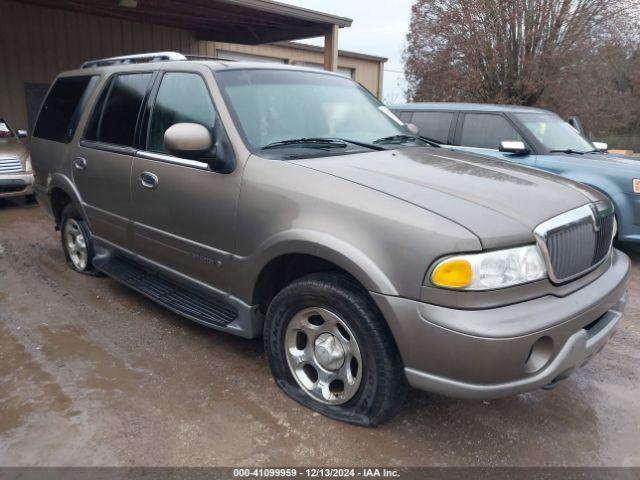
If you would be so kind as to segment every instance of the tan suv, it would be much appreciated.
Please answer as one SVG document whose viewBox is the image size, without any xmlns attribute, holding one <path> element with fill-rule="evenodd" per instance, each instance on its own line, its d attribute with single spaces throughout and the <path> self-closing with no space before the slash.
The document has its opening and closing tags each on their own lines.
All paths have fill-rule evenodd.
<svg viewBox="0 0 640 480">
<path fill-rule="evenodd" d="M 25 145 L 22 143 L 21 138 L 27 137 L 27 132 L 22 130 L 14 131 L 4 119 L 0 118 L 0 198 L 16 197 L 21 196 L 32 196 L 32 192 L 33 176 L 29 152 Z"/>
<path fill-rule="evenodd" d="M 375 425 L 390 417 L 402 402 L 407 386 L 467 398 L 494 398 L 556 384 L 595 355 L 611 337 L 622 316 L 630 265 L 628 257 L 611 247 L 616 223 L 612 205 L 598 192 L 547 173 L 440 148 L 416 136 L 371 94 L 353 81 L 331 73 L 298 67 L 209 60 L 190 61 L 178 54 L 166 53 L 92 61 L 57 78 L 42 108 L 32 142 L 36 193 L 62 233 L 62 245 L 71 267 L 81 273 L 100 271 L 192 320 L 222 331 L 250 338 L 262 335 L 269 364 L 277 385 L 297 401 L 330 417 L 362 425 Z"/>
</svg>

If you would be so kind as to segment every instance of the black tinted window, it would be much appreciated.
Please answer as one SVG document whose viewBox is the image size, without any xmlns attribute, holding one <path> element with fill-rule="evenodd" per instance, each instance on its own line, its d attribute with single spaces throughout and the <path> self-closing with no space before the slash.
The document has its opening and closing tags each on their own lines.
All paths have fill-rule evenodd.
<svg viewBox="0 0 640 480">
<path fill-rule="evenodd" d="M 68 143 L 73 138 L 81 112 L 81 106 L 97 81 L 97 77 L 84 76 L 80 77 L 70 77 L 60 78 L 56 81 L 44 103 L 37 121 L 33 136 L 59 142 Z"/>
<path fill-rule="evenodd" d="M 448 137 L 451 124 L 454 114 L 450 112 L 415 112 L 411 122 L 417 126 L 419 130 L 419 134 L 437 142 L 445 144 L 448 142 Z"/>
<path fill-rule="evenodd" d="M 86 139 L 124 146 L 133 146 L 136 126 L 143 102 L 152 74 L 148 73 L 141 74 L 121 74 L 114 78 L 106 87 L 95 108 L 85 136 Z"/>
<path fill-rule="evenodd" d="M 207 127 L 212 134 L 215 118 L 215 111 L 205 83 L 199 75 L 190 73 L 179 73 L 166 73 L 163 78 L 157 95 L 150 122 L 149 133 L 148 150 L 160 152 L 167 152 L 164 143 L 164 134 L 168 128 L 177 123 L 197 123 Z"/>
<path fill-rule="evenodd" d="M 466 114 L 464 120 L 460 144 L 463 146 L 492 149 L 499 149 L 500 142 L 505 141 L 522 141 L 521 137 L 512 126 L 504 117 L 494 114 Z"/>
</svg>

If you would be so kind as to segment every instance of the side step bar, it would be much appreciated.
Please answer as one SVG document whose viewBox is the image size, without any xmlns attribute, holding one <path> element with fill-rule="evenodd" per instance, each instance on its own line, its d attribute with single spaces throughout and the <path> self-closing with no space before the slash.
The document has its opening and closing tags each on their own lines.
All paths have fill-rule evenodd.
<svg viewBox="0 0 640 480">
<path fill-rule="evenodd" d="M 175 312 L 202 324 L 219 328 L 225 328 L 238 317 L 238 312 L 225 304 L 208 298 L 198 292 L 184 287 L 164 277 L 153 271 L 133 262 L 116 255 L 110 255 L 94 258 L 93 263 L 95 268 L 118 281 L 124 284 Z"/>
</svg>

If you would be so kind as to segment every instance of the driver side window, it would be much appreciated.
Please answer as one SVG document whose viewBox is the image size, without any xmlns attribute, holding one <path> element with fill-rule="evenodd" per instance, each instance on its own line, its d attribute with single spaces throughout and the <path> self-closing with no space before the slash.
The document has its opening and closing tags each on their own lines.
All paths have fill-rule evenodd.
<svg viewBox="0 0 640 480">
<path fill-rule="evenodd" d="M 149 124 L 149 130 L 147 146 L 148 151 L 163 153 L 168 153 L 164 143 L 164 134 L 168 128 L 177 123 L 197 123 L 207 128 L 213 136 L 213 131 L 216 118 L 215 110 L 205 82 L 197 73 L 170 72 L 164 74 L 156 98 Z"/>
<path fill-rule="evenodd" d="M 468 113 L 465 114 L 460 141 L 460 146 L 499 150 L 501 141 L 524 141 L 514 128 L 503 116 L 495 114 L 484 114 Z"/>
</svg>

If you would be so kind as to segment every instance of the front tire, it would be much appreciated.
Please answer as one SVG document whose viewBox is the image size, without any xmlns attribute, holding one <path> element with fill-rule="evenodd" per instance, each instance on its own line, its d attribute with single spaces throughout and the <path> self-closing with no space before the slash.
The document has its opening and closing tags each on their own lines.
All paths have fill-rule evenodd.
<svg viewBox="0 0 640 480">
<path fill-rule="evenodd" d="M 304 277 L 294 282 L 278 293 L 269 306 L 265 323 L 265 348 L 272 373 L 276 382 L 287 394 L 300 403 L 331 418 L 363 426 L 375 426 L 389 419 L 403 402 L 407 388 L 402 362 L 389 328 L 366 290 L 348 276 L 337 273 L 319 273 Z"/>
<path fill-rule="evenodd" d="M 80 273 L 91 275 L 96 275 L 96 271 L 93 266 L 92 261 L 95 254 L 91 233 L 88 226 L 73 204 L 69 204 L 63 210 L 61 216 L 61 238 L 63 250 L 68 264 L 74 270 Z"/>
</svg>

